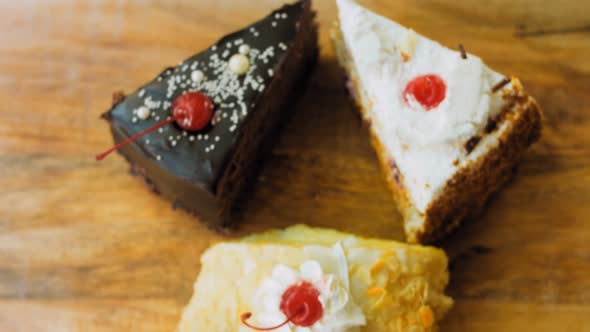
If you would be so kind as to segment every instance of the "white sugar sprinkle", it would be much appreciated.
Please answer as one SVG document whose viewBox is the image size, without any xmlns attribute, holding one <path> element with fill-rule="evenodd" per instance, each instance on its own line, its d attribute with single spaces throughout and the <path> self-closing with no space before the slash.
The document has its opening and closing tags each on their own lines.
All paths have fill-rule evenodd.
<svg viewBox="0 0 590 332">
<path fill-rule="evenodd" d="M 138 117 L 139 118 L 143 120 L 147 120 L 150 116 L 151 115 L 151 111 L 146 107 L 144 106 L 142 106 L 135 110 Z"/>
<path fill-rule="evenodd" d="M 173 140 L 171 143 L 172 146 L 176 146 L 177 142 L 178 141 Z"/>
<path fill-rule="evenodd" d="M 245 55 L 247 55 L 250 51 L 250 47 L 248 45 L 244 44 L 239 47 L 239 53 Z"/>
<path fill-rule="evenodd" d="M 191 78 L 193 82 L 200 83 L 204 78 L 204 74 L 203 72 L 199 70 L 196 70 L 191 73 Z"/>
<path fill-rule="evenodd" d="M 216 142 L 219 142 L 220 141 L 220 137 L 218 136 L 216 136 L 215 139 Z"/>
<path fill-rule="evenodd" d="M 155 157 L 157 158 L 156 159 L 159 161 L 161 160 L 161 156 L 159 155 Z"/>
<path fill-rule="evenodd" d="M 143 89 L 141 89 L 138 94 L 138 97 L 141 98 L 145 95 L 145 90 Z"/>
<path fill-rule="evenodd" d="M 194 136 L 190 136 L 189 139 L 189 141 L 193 142 L 195 139 L 195 137 Z"/>
</svg>

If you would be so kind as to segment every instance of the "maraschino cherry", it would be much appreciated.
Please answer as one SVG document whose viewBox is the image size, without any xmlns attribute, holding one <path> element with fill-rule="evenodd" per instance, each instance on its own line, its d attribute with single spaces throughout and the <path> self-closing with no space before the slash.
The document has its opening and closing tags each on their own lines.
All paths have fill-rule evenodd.
<svg viewBox="0 0 590 332">
<path fill-rule="evenodd" d="M 213 113 L 213 105 L 210 99 L 204 94 L 197 92 L 187 92 L 177 98 L 172 105 L 172 116 L 169 118 L 153 126 L 138 134 L 131 137 L 108 150 L 96 156 L 96 160 L 101 160 L 114 151 L 161 127 L 174 122 L 183 129 L 189 131 L 196 131 L 204 129 L 211 120 Z"/>
<path fill-rule="evenodd" d="M 280 328 L 290 322 L 298 326 L 304 327 L 308 327 L 313 325 L 323 317 L 323 306 L 319 299 L 320 293 L 310 282 L 303 281 L 289 287 L 283 294 L 281 298 L 280 309 L 287 318 L 284 322 L 272 327 L 257 327 L 250 324 L 247 321 L 252 315 L 249 311 L 241 315 L 241 320 L 243 324 L 252 329 L 260 331 L 269 331 Z"/>
<path fill-rule="evenodd" d="M 409 98 L 411 97 L 415 100 L 427 111 L 429 111 L 435 108 L 445 99 L 446 91 L 446 83 L 437 75 L 430 74 L 417 77 L 408 83 L 403 93 L 404 101 L 409 104 Z"/>
</svg>

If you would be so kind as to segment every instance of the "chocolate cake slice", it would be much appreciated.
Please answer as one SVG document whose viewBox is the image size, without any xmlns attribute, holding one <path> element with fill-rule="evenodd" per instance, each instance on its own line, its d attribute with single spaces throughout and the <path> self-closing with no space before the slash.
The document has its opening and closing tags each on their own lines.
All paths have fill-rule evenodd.
<svg viewBox="0 0 590 332">
<path fill-rule="evenodd" d="M 216 228 L 231 226 L 236 203 L 258 168 L 261 158 L 269 148 L 277 131 L 295 100 L 301 93 L 317 59 L 317 30 L 310 0 L 301 0 L 277 10 L 254 24 L 224 37 L 209 48 L 164 71 L 153 80 L 128 96 L 118 94 L 114 96 L 112 109 L 103 115 L 110 125 L 117 146 L 96 158 L 101 160 L 109 152 L 116 149 L 130 162 L 133 173 L 143 177 L 153 190 L 172 202 L 174 207 L 179 207 L 197 215 L 206 223 Z"/>
</svg>

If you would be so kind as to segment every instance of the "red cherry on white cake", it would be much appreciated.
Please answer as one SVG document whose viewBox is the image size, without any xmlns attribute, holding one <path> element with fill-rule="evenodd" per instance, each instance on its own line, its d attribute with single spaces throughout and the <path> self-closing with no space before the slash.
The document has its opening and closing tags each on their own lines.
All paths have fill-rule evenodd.
<svg viewBox="0 0 590 332">
<path fill-rule="evenodd" d="M 411 101 L 415 101 L 423 107 L 425 111 L 429 111 L 435 108 L 445 99 L 446 93 L 446 85 L 442 78 L 436 75 L 430 74 L 417 77 L 408 83 L 403 93 L 403 98 L 406 103 L 411 106 L 412 105 Z"/>
</svg>

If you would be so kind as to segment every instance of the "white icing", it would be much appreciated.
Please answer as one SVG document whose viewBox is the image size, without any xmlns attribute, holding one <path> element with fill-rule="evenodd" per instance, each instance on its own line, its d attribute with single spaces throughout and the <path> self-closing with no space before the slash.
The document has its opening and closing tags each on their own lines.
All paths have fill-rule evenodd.
<svg viewBox="0 0 590 332">
<path fill-rule="evenodd" d="M 360 307 L 353 302 L 350 292 L 350 285 L 348 271 L 348 263 L 342 244 L 338 243 L 331 248 L 319 246 L 308 246 L 303 248 L 311 259 L 302 263 L 297 271 L 284 265 L 279 265 L 274 268 L 271 277 L 263 280 L 254 298 L 254 307 L 259 308 L 252 316 L 252 321 L 261 327 L 278 325 L 287 318 L 280 310 L 280 304 L 283 293 L 291 286 L 299 282 L 305 281 L 310 283 L 316 287 L 320 293 L 319 299 L 323 307 L 323 317 L 311 327 L 301 327 L 290 323 L 273 331 L 282 332 L 357 332 L 359 327 L 366 324 L 366 319 Z"/>
<path fill-rule="evenodd" d="M 467 158 L 464 147 L 465 142 L 483 130 L 488 120 L 500 111 L 500 93 L 491 94 L 492 87 L 504 77 L 487 68 L 479 57 L 469 54 L 467 59 L 462 59 L 459 52 L 451 50 L 392 21 L 368 11 L 351 0 L 337 0 L 342 35 L 359 77 L 361 98 L 372 124 L 373 129 L 404 177 L 404 184 L 414 205 L 420 212 L 424 212 L 428 205 L 456 171 L 455 160 L 462 161 Z M 409 105 L 403 99 L 402 94 L 407 84 L 415 78 L 427 74 L 439 75 L 446 82 L 446 97 L 437 107 L 427 112 L 423 110 L 421 105 L 410 97 Z M 404 63 L 402 52 L 411 57 Z"/>
</svg>

